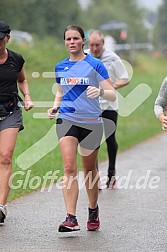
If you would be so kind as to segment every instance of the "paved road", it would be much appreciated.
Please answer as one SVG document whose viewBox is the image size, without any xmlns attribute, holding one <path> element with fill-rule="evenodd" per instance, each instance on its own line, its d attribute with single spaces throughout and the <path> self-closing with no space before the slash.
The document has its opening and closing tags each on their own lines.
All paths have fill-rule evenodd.
<svg viewBox="0 0 167 252">
<path fill-rule="evenodd" d="M 70 251 L 101 252 L 105 251 L 110 252 L 147 252 L 167 252 L 167 147 L 167 134 L 162 134 L 137 145 L 130 149 L 118 155 L 117 163 L 118 171 L 118 189 L 112 190 L 102 190 L 99 195 L 99 201 L 101 221 L 101 229 L 96 232 L 90 232 L 86 231 L 85 226 L 87 218 L 87 197 L 84 189 L 80 190 L 78 206 L 78 220 L 82 231 L 70 233 L 58 233 L 57 228 L 59 224 L 64 218 L 65 210 L 61 191 L 56 184 L 50 193 L 46 190 L 43 192 L 35 192 L 25 197 L 19 199 L 13 202 L 8 205 L 9 214 L 5 225 L 0 228 L 0 251 L 5 252 L 15 252 L 30 251 L 34 252 L 47 251 L 63 252 Z M 100 167 L 102 182 L 102 186 L 107 164 L 107 162 L 103 162 Z"/>
</svg>

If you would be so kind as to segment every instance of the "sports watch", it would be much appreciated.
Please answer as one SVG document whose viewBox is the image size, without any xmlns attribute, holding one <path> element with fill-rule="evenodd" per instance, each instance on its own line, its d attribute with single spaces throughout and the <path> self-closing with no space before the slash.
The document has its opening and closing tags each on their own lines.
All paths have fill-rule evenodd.
<svg viewBox="0 0 167 252">
<path fill-rule="evenodd" d="M 100 88 L 100 92 L 99 96 L 102 97 L 104 94 L 104 89 Z"/>
</svg>

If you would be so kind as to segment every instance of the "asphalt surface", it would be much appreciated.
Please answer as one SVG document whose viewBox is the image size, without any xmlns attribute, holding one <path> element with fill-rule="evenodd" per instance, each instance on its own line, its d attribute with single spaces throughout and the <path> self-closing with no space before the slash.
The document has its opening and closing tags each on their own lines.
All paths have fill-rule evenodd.
<svg viewBox="0 0 167 252">
<path fill-rule="evenodd" d="M 13 252 L 31 251 L 35 252 L 46 251 L 64 252 L 68 251 L 87 252 L 101 251 L 114 252 L 141 252 L 145 251 L 152 252 L 167 252 L 167 147 L 167 134 L 164 133 L 137 145 L 130 149 L 119 154 L 117 158 L 118 189 L 111 190 L 103 189 L 99 194 L 99 201 L 101 224 L 100 230 L 96 232 L 90 232 L 86 231 L 85 226 L 87 219 L 87 208 L 88 204 L 85 189 L 81 187 L 79 196 L 77 217 L 81 230 L 77 232 L 67 233 L 58 233 L 57 229 L 59 224 L 64 220 L 65 214 L 65 209 L 62 195 L 62 191 L 58 187 L 57 183 L 49 193 L 47 188 L 44 192 L 38 191 L 19 199 L 8 204 L 8 215 L 4 226 L 0 226 L 0 251 L 4 252 L 9 251 Z M 107 166 L 107 162 L 103 162 L 100 166 L 102 187 L 104 184 L 104 175 L 106 175 Z"/>
</svg>

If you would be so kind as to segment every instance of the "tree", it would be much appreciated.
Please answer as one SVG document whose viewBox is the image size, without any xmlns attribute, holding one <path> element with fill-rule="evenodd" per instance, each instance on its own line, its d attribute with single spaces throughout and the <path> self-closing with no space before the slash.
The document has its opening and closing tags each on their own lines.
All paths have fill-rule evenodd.
<svg viewBox="0 0 167 252">
<path fill-rule="evenodd" d="M 167 14 L 166 16 L 167 10 L 167 1 L 165 0 L 163 0 L 163 2 L 159 9 L 158 14 L 158 19 L 157 30 L 159 43 L 162 45 L 167 44 L 167 35 L 166 31 L 167 23 Z"/>
<path fill-rule="evenodd" d="M 60 0 L 25 0 L 27 1 L 19 0 L 0 0 L 1 20 L 4 20 L 9 23 L 12 29 L 24 30 L 42 36 L 47 35 L 51 35 L 63 39 L 63 32 L 66 26 L 72 23 L 75 24 L 79 22 L 79 18 L 81 10 L 80 6 L 77 0 L 69 0 L 71 1 L 64 0 L 58 1 Z"/>
<path fill-rule="evenodd" d="M 133 34 L 133 36 L 137 42 L 145 41 L 145 35 L 143 31 L 142 15 L 141 10 L 137 7 L 136 0 L 127 0 L 129 1 L 121 0 L 89 0 L 90 4 L 87 9 L 81 9 L 81 7 L 78 0 L 32 0 L 25 0 L 27 1 L 19 0 L 0 0 L 1 21 L 2 19 L 9 23 L 12 29 L 27 31 L 35 34 L 41 36 L 49 35 L 54 36 L 62 40 L 63 38 L 63 32 L 66 26 L 70 24 L 76 24 L 82 26 L 84 30 L 92 28 L 99 28 L 100 25 L 113 20 L 124 22 L 128 25 L 128 29 L 129 39 Z"/>
<path fill-rule="evenodd" d="M 127 23 L 129 36 L 130 39 L 133 34 L 133 36 L 137 42 L 146 41 L 146 35 L 143 23 L 143 14 L 141 10 L 138 6 L 135 0 L 130 0 L 126 1 L 122 0 L 116 1 L 118 0 L 90 0 L 91 2 L 88 9 L 85 10 L 85 17 L 83 20 L 85 19 L 86 21 L 87 28 L 99 28 L 100 25 L 109 22 L 113 20 L 123 22 Z M 86 19 L 86 17 L 90 17 L 88 18 Z"/>
</svg>

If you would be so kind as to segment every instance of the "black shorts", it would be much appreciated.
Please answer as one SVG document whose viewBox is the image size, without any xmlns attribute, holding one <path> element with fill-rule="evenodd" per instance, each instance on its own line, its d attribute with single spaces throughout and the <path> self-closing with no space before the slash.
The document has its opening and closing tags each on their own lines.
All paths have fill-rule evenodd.
<svg viewBox="0 0 167 252">
<path fill-rule="evenodd" d="M 57 134 L 59 141 L 62 137 L 67 136 L 72 136 L 78 139 L 78 141 L 80 144 L 80 146 L 86 149 L 90 150 L 94 150 L 99 148 L 101 143 L 103 132 L 103 125 L 102 123 L 94 124 L 89 124 L 75 123 L 75 122 L 64 119 L 58 118 L 56 122 L 56 128 Z"/>
<path fill-rule="evenodd" d="M 8 128 L 19 128 L 19 132 L 20 131 L 24 129 L 23 125 L 22 114 L 22 112 L 20 108 L 15 110 L 14 111 L 11 115 L 7 116 L 4 120 L 0 120 L 0 131 L 4 130 Z"/>
</svg>

